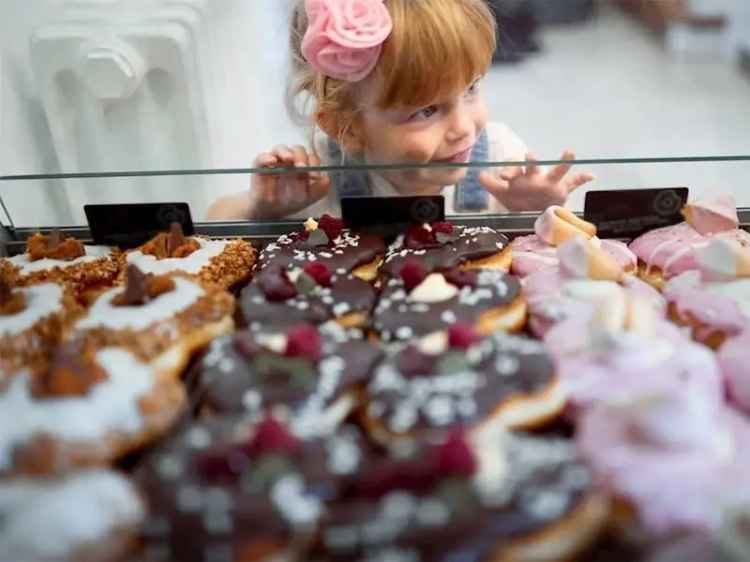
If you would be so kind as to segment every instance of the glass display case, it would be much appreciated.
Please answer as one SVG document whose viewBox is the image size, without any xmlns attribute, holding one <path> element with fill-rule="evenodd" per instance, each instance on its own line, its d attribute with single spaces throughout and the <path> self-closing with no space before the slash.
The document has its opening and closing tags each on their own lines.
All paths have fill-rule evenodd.
<svg viewBox="0 0 750 562">
<path fill-rule="evenodd" d="M 617 561 L 685 559 L 740 562 L 750 549 L 750 356 L 750 84 L 746 69 L 750 14 L 743 1 L 460 0 L 491 8 L 499 43 L 481 83 L 454 103 L 441 99 L 393 122 L 375 152 L 342 150 L 325 131 L 325 117 L 287 94 L 294 65 L 289 63 L 292 0 L 11 0 L 0 7 L 0 546 L 14 560 L 123 560 L 135 562 L 358 561 L 362 562 Z M 439 142 L 428 139 L 434 113 L 448 124 Z M 487 112 L 467 125 L 460 110 L 479 106 Z M 397 4 L 398 0 L 349 0 L 353 6 Z"/>
</svg>

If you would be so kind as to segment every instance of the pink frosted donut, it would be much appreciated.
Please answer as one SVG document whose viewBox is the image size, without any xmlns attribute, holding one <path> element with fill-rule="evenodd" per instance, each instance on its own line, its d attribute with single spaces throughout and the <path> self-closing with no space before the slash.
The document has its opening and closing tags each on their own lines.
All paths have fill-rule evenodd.
<svg viewBox="0 0 750 562">
<path fill-rule="evenodd" d="M 750 234 L 738 228 L 739 223 L 734 198 L 730 195 L 721 195 L 712 200 L 697 202 L 686 207 L 683 211 L 687 221 L 679 224 L 654 230 L 643 235 L 632 242 L 630 248 L 638 257 L 640 274 L 645 280 L 659 288 L 663 287 L 664 282 L 686 271 L 698 269 L 699 265 L 696 253 L 714 239 L 734 240 L 745 247 L 750 247 Z"/>
<path fill-rule="evenodd" d="M 511 245 L 513 258 L 510 272 L 518 277 L 524 278 L 538 271 L 556 267 L 559 262 L 557 258 L 557 248 L 545 242 L 537 234 L 515 238 Z M 625 243 L 615 240 L 601 240 L 601 248 L 612 257 L 628 272 L 634 272 L 637 266 L 637 259 L 634 253 L 630 251 Z"/>
<path fill-rule="evenodd" d="M 569 318 L 577 317 L 587 319 L 596 305 L 608 299 L 622 297 L 619 293 L 624 292 L 624 298 L 638 298 L 647 302 L 662 316 L 666 309 L 665 301 L 655 289 L 632 275 L 624 274 L 621 265 L 602 249 L 581 237 L 577 237 L 566 242 L 557 248 L 558 266 L 540 270 L 524 279 L 524 291 L 529 307 L 530 315 L 529 326 L 534 335 L 541 338 L 556 324 Z"/>
<path fill-rule="evenodd" d="M 717 356 L 725 382 L 729 401 L 744 412 L 750 415 L 750 327 L 741 334 L 727 341 L 720 350 Z"/>
<path fill-rule="evenodd" d="M 750 323 L 750 279 L 742 279 L 726 282 L 705 282 L 700 271 L 691 270 L 671 279 L 664 288 L 664 295 L 667 300 L 670 318 L 678 324 L 690 327 L 694 339 L 715 349 L 719 349 L 726 339 L 740 334 Z"/>
<path fill-rule="evenodd" d="M 637 258 L 622 242 L 610 240 L 599 240 L 596 236 L 596 226 L 581 219 L 567 209 L 557 206 L 552 206 L 539 216 L 534 225 L 535 235 L 517 237 L 512 244 L 513 261 L 510 269 L 513 274 L 523 278 L 538 271 L 558 266 L 557 248 L 573 238 L 582 237 L 606 252 L 627 272 L 635 271 L 637 264 Z"/>
<path fill-rule="evenodd" d="M 589 319 L 598 300 L 605 297 L 608 290 L 616 290 L 617 283 L 608 281 L 571 280 L 561 274 L 558 267 L 537 272 L 525 279 L 524 291 L 529 307 L 529 329 L 535 337 L 544 338 L 548 331 L 561 322 L 576 317 L 585 320 Z M 662 296 L 652 287 L 634 276 L 625 276 L 619 284 L 630 295 L 639 296 L 649 301 L 661 313 L 666 312 L 666 304 Z"/>
<path fill-rule="evenodd" d="M 651 535 L 661 536 L 680 531 L 717 531 L 721 525 L 723 508 L 743 494 L 746 501 L 750 474 L 747 470 L 750 459 L 750 425 L 746 419 L 721 404 L 714 396 L 685 391 L 657 394 L 621 405 L 603 404 L 587 412 L 579 422 L 577 437 L 579 448 L 592 467 L 600 483 L 633 508 L 644 530 Z"/>
<path fill-rule="evenodd" d="M 688 392 L 695 392 L 717 404 L 723 402 L 724 394 L 719 368 L 713 353 L 707 348 L 684 337 L 680 330 L 666 321 L 656 320 L 652 334 L 642 334 L 622 331 L 613 333 L 602 329 L 592 330 L 591 324 L 576 318 L 557 325 L 545 337 L 545 345 L 557 364 L 558 373 L 568 394 L 569 405 L 567 413 L 571 418 L 578 418 L 587 410 L 600 404 L 611 402 L 626 402 L 644 393 L 661 392 L 677 395 Z"/>
</svg>

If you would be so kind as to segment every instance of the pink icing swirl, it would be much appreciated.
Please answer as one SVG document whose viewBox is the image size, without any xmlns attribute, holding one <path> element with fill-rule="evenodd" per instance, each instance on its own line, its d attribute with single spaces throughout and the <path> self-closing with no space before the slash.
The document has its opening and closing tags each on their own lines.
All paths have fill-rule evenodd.
<svg viewBox="0 0 750 562">
<path fill-rule="evenodd" d="M 302 52 L 305 58 L 316 70 L 329 77 L 349 82 L 359 82 L 370 74 L 376 65 L 382 50 L 382 45 L 392 31 L 393 25 L 391 17 L 383 0 L 306 0 L 306 7 L 309 23 L 302 45 Z"/>
<path fill-rule="evenodd" d="M 590 462 L 600 482 L 635 507 L 645 529 L 652 535 L 664 535 L 677 531 L 715 531 L 721 526 L 723 508 L 743 494 L 747 500 L 748 473 L 745 467 L 750 459 L 750 426 L 746 419 L 726 408 L 705 400 L 697 392 L 665 395 L 655 401 L 636 403 L 624 407 L 600 406 L 588 412 L 579 424 L 577 440 L 584 457 Z"/>
</svg>

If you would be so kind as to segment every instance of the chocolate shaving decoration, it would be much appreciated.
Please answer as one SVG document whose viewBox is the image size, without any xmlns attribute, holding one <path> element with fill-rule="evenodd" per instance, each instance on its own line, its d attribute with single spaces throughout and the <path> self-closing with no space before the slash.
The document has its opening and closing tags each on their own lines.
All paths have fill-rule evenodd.
<svg viewBox="0 0 750 562">
<path fill-rule="evenodd" d="M 86 255 L 85 247 L 81 242 L 72 237 L 64 238 L 58 230 L 51 232 L 49 236 L 45 236 L 39 233 L 32 236 L 27 240 L 27 253 L 31 261 L 37 261 L 43 259 L 51 259 L 65 261 L 71 261 L 75 259 Z"/>
<path fill-rule="evenodd" d="M 146 304 L 147 300 L 146 280 L 146 276 L 136 265 L 130 264 L 127 269 L 125 290 L 113 300 L 114 306 L 137 306 Z"/>
<path fill-rule="evenodd" d="M 159 260 L 170 258 L 185 258 L 201 248 L 197 240 L 185 237 L 180 223 L 175 222 L 170 225 L 170 229 L 169 233 L 161 233 L 142 246 L 141 250 L 143 254 L 152 255 Z"/>
<path fill-rule="evenodd" d="M 81 341 L 75 341 L 59 347 L 54 353 L 48 370 L 35 374 L 32 383 L 32 393 L 35 398 L 41 399 L 48 398 L 85 396 L 95 384 L 107 379 L 107 374 L 96 361 L 94 348 L 86 345 Z"/>
<path fill-rule="evenodd" d="M 131 306 L 142 306 L 161 295 L 171 291 L 175 288 L 175 284 L 173 280 L 166 276 L 155 276 L 152 274 L 144 274 L 135 264 L 130 264 L 127 269 L 125 290 L 113 299 L 113 304 L 118 307 Z"/>
<path fill-rule="evenodd" d="M 171 256 L 182 246 L 186 243 L 182 227 L 179 222 L 173 222 L 170 226 L 170 231 L 167 243 L 167 254 Z"/>
<path fill-rule="evenodd" d="M 62 238 L 61 234 L 59 230 L 53 230 L 49 235 L 46 242 L 46 245 L 49 250 L 54 250 L 62 243 Z"/>
<path fill-rule="evenodd" d="M 25 294 L 19 291 L 13 291 L 12 287 L 5 276 L 0 276 L 0 316 L 8 316 L 20 313 L 26 308 L 26 299 Z"/>
</svg>

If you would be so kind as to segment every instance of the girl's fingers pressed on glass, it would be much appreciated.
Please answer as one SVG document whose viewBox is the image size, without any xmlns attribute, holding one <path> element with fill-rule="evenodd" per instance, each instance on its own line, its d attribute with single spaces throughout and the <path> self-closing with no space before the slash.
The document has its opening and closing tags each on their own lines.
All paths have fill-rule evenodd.
<svg viewBox="0 0 750 562">
<path fill-rule="evenodd" d="M 528 152 L 526 156 L 528 163 L 526 166 L 526 176 L 532 176 L 538 174 L 540 171 L 539 167 L 536 163 L 538 160 L 537 156 L 532 152 Z"/>
</svg>

